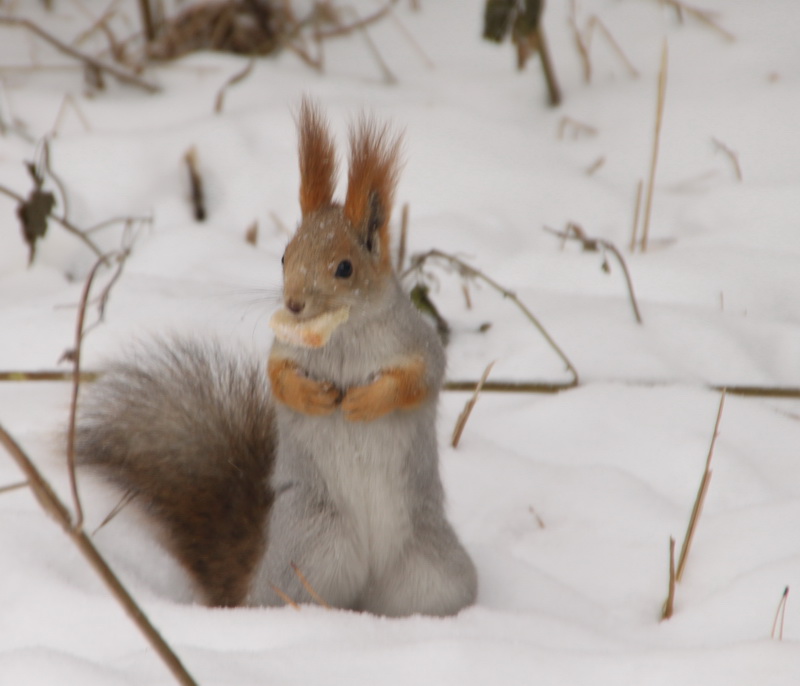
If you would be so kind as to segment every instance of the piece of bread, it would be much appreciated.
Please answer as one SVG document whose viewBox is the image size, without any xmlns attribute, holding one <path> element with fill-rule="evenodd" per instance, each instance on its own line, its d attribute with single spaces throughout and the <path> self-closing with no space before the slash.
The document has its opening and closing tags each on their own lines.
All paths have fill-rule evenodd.
<svg viewBox="0 0 800 686">
<path fill-rule="evenodd" d="M 323 313 L 311 319 L 301 320 L 285 308 L 275 312 L 270 321 L 270 326 L 273 330 L 278 340 L 298 347 L 317 348 L 323 347 L 328 341 L 334 330 L 349 318 L 349 307 L 345 306 L 336 310 Z"/>
</svg>

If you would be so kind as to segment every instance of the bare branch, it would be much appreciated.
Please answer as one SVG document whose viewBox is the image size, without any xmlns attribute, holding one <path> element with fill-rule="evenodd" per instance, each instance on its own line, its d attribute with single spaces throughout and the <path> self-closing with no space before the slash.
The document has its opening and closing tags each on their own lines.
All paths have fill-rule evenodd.
<svg viewBox="0 0 800 686">
<path fill-rule="evenodd" d="M 457 447 L 466 424 L 477 401 L 480 393 L 496 361 L 492 361 L 487 366 L 481 378 L 475 387 L 473 395 L 466 403 L 456 422 L 451 440 L 451 445 L 454 449 Z"/>
<path fill-rule="evenodd" d="M 570 222 L 565 231 L 557 231 L 545 226 L 544 230 L 565 240 L 572 239 L 581 242 L 585 250 L 594 251 L 600 248 L 613 254 L 622 269 L 625 278 L 631 304 L 637 323 L 642 324 L 642 319 L 634 292 L 632 280 L 625 261 L 621 253 L 612 242 L 604 239 L 589 237 L 578 224 Z"/>
<path fill-rule="evenodd" d="M 52 45 L 58 50 L 82 62 L 94 70 L 107 73 L 124 83 L 136 86 L 150 93 L 158 92 L 160 88 L 156 85 L 117 65 L 104 61 L 83 53 L 50 34 L 29 19 L 4 15 L 0 15 L 0 25 L 16 26 L 22 27 L 43 39 Z"/>
<path fill-rule="evenodd" d="M 166 642 L 121 582 L 84 531 L 74 527 L 69 511 L 32 461 L 0 423 L 0 441 L 25 475 L 32 491 L 43 510 L 57 522 L 109 589 L 111 593 L 179 683 L 183 686 L 197 686 L 196 682 L 188 672 L 178 657 Z"/>
<path fill-rule="evenodd" d="M 718 434 L 723 411 L 726 391 L 722 389 L 717 415 L 703 475 L 693 507 L 689 522 L 682 546 L 677 565 L 676 579 L 679 583 L 683 576 L 688 558 L 688 554 L 693 540 L 712 474 L 710 466 Z"/>
<path fill-rule="evenodd" d="M 461 276 L 465 278 L 475 278 L 481 280 L 512 302 L 537 329 L 551 347 L 565 364 L 568 370 L 572 374 L 573 378 L 571 385 L 577 386 L 579 382 L 578 372 L 570 360 L 550 335 L 541 323 L 516 295 L 485 274 L 454 256 L 435 249 L 433 249 L 423 254 L 412 256 L 412 265 L 400 275 L 401 280 L 415 270 L 420 270 L 428 259 L 437 259 L 442 260 L 457 268 Z"/>
</svg>

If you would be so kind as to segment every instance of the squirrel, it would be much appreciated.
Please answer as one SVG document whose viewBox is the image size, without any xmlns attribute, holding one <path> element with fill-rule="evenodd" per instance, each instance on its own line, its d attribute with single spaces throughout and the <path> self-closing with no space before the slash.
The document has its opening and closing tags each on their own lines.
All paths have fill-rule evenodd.
<svg viewBox="0 0 800 686">
<path fill-rule="evenodd" d="M 76 457 L 80 467 L 95 468 L 133 496 L 160 528 L 171 551 L 184 566 L 206 602 L 213 606 L 278 606 L 287 602 L 324 601 L 328 606 L 390 616 L 454 614 L 476 601 L 477 570 L 445 515 L 435 424 L 446 359 L 437 334 L 422 318 L 402 288 L 391 264 L 389 221 L 398 174 L 401 138 L 364 115 L 351 129 L 348 182 L 344 204 L 333 201 L 338 165 L 332 138 L 320 108 L 304 98 L 298 116 L 301 221 L 283 256 L 283 306 L 270 322 L 276 334 L 266 364 L 226 352 L 219 343 L 168 338 L 140 348 L 138 357 L 112 365 L 81 400 L 76 431 Z"/>
</svg>

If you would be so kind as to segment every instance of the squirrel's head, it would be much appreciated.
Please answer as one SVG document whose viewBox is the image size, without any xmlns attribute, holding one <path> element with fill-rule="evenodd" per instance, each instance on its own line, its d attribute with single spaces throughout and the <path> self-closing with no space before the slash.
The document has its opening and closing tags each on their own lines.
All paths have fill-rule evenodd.
<svg viewBox="0 0 800 686">
<path fill-rule="evenodd" d="M 344 306 L 350 307 L 354 312 L 369 307 L 381 298 L 393 274 L 390 256 L 389 222 L 399 167 L 400 137 L 391 135 L 388 129 L 363 116 L 351 129 L 348 184 L 344 205 L 334 202 L 333 197 L 336 181 L 336 156 L 334 146 L 323 116 L 316 106 L 304 99 L 301 105 L 298 122 L 299 144 L 301 222 L 283 256 L 285 308 L 300 320 L 309 319 Z"/>
</svg>

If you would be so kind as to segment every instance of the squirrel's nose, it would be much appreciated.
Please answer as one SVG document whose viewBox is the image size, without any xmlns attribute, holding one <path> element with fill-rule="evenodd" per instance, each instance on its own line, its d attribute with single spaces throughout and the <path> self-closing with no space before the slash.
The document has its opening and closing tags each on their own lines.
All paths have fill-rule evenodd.
<svg viewBox="0 0 800 686">
<path fill-rule="evenodd" d="M 297 300 L 292 298 L 286 299 L 286 308 L 290 311 L 295 314 L 299 314 L 304 308 L 304 302 L 301 300 Z"/>
</svg>

